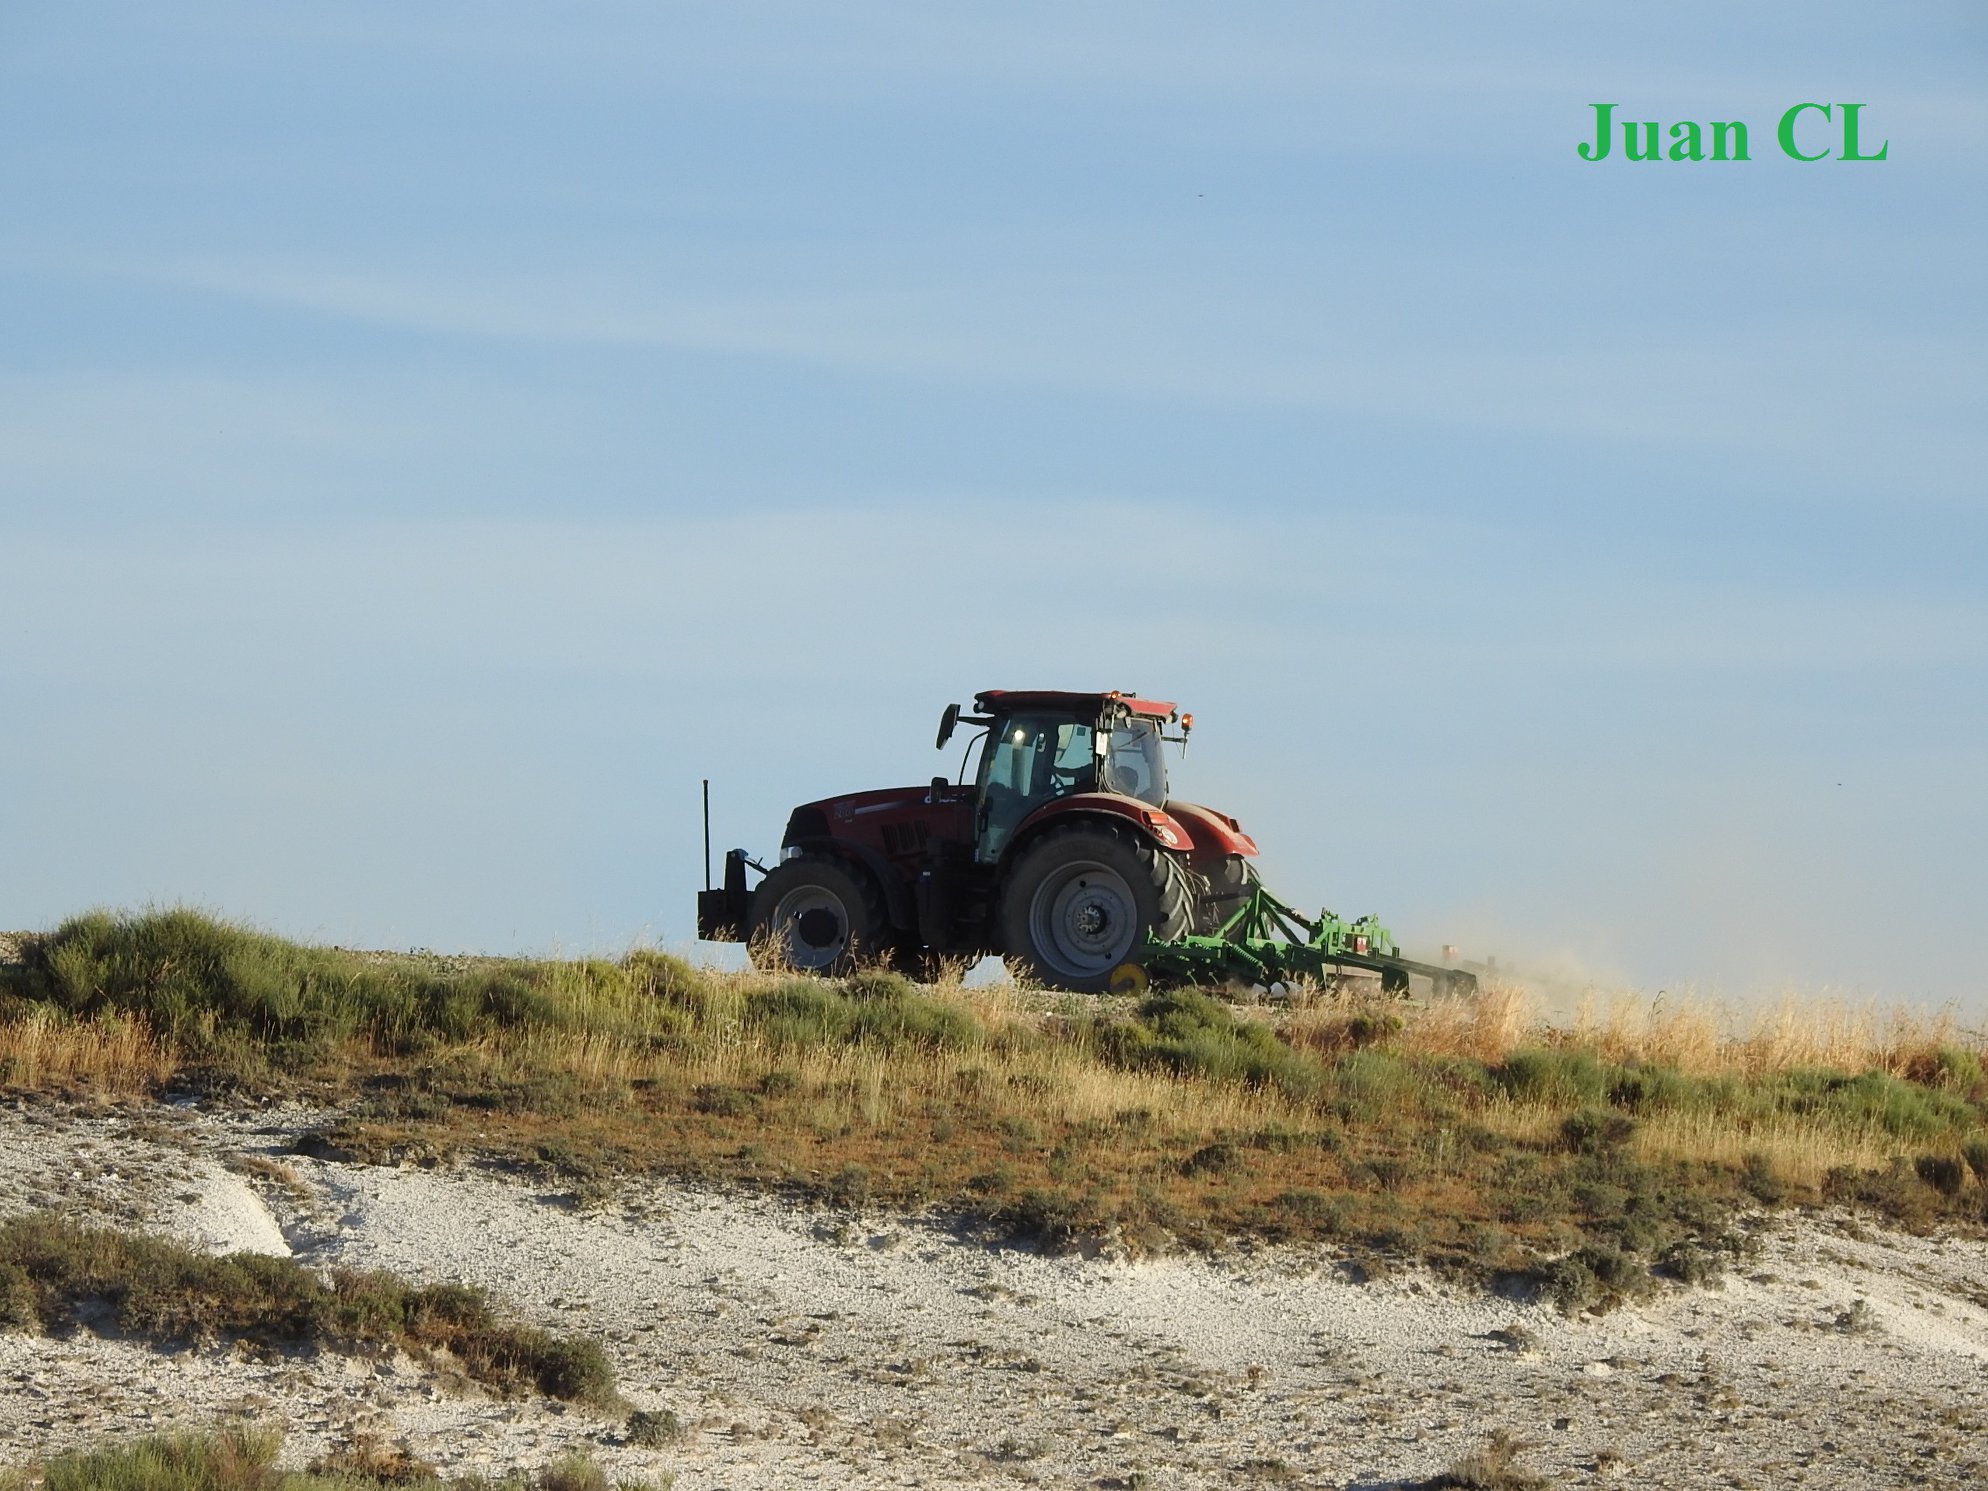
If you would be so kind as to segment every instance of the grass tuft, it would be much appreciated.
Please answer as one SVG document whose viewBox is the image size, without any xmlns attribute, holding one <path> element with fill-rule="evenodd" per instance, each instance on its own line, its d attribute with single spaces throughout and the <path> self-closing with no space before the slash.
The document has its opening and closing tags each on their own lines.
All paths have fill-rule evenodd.
<svg viewBox="0 0 1988 1491">
<path fill-rule="evenodd" d="M 596 1343 L 501 1321 L 480 1291 L 457 1284 L 415 1286 L 385 1272 L 335 1271 L 328 1282 L 295 1260 L 253 1254 L 205 1255 L 156 1238 L 81 1225 L 39 1213 L 0 1224 L 0 1279 L 15 1302 L 14 1327 L 54 1332 L 94 1319 L 102 1309 L 119 1332 L 158 1343 L 242 1340 L 284 1350 L 301 1344 L 333 1348 L 393 1347 L 422 1357 L 446 1351 L 469 1375 L 503 1392 L 538 1391 L 549 1396 L 608 1407 L 615 1402 L 613 1371 Z"/>
<path fill-rule="evenodd" d="M 174 1433 L 78 1449 L 47 1460 L 39 1469 L 43 1491 L 378 1491 L 389 1486 L 413 1491 L 539 1491 L 608 1491 L 609 1483 L 601 1467 L 584 1455 L 570 1455 L 545 1466 L 534 1479 L 517 1470 L 494 1482 L 477 1475 L 446 1481 L 404 1444 L 390 1444 L 364 1430 L 347 1445 L 317 1460 L 308 1471 L 280 1470 L 276 1463 L 283 1442 L 280 1430 L 237 1423 L 211 1433 Z M 31 1478 L 21 1472 L 0 1470 L 0 1484 L 27 1486 Z"/>
<path fill-rule="evenodd" d="M 1517 1456 L 1526 1447 L 1502 1429 L 1493 1432 L 1483 1445 L 1469 1452 L 1448 1469 L 1421 1485 L 1426 1488 L 1454 1488 L 1458 1491 L 1540 1491 L 1549 1484 L 1543 1477 L 1520 1464 Z"/>
<path fill-rule="evenodd" d="M 280 1433 L 241 1424 L 210 1435 L 174 1434 L 68 1454 L 49 1461 L 44 1470 L 45 1491 L 267 1491 L 277 1479 L 272 1469 L 281 1444 Z"/>
</svg>

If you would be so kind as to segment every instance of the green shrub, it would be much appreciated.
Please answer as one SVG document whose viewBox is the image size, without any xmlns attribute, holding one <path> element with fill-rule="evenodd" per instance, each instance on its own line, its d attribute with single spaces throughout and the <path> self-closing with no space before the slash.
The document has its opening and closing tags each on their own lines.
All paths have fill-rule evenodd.
<svg viewBox="0 0 1988 1491">
<path fill-rule="evenodd" d="M 1943 1044 L 1926 1057 L 1912 1062 L 1907 1073 L 1913 1080 L 1929 1085 L 1952 1088 L 1964 1094 L 1970 1093 L 1984 1081 L 1984 1071 L 1979 1054 L 1967 1048 Z"/>
<path fill-rule="evenodd" d="M 760 1029 L 776 1045 L 800 1047 L 839 1043 L 845 1039 L 855 1019 L 851 1003 L 833 986 L 816 979 L 794 977 L 768 990 L 752 993 L 745 1003 L 744 1017 L 747 1023 Z"/>
<path fill-rule="evenodd" d="M 872 975 L 868 978 L 888 978 L 903 986 L 903 990 L 862 996 L 856 1002 L 852 1029 L 854 1038 L 891 1048 L 906 1045 L 949 1050 L 968 1049 L 977 1043 L 981 1029 L 971 1013 L 959 1005 L 923 995 L 900 974 Z"/>
<path fill-rule="evenodd" d="M 868 1166 L 857 1163 L 844 1164 L 828 1181 L 825 1188 L 825 1196 L 834 1205 L 847 1208 L 862 1207 L 870 1201 L 875 1187 L 876 1177 Z"/>
<path fill-rule="evenodd" d="M 1718 1090 L 1703 1083 L 1694 1083 L 1673 1069 L 1634 1063 L 1614 1070 L 1609 1079 L 1607 1102 L 1612 1107 L 1640 1115 L 1684 1108 L 1696 1102 L 1717 1103 Z"/>
<path fill-rule="evenodd" d="M 1962 1186 L 1966 1172 L 1961 1160 L 1950 1155 L 1936 1154 L 1922 1154 L 1915 1159 L 1914 1168 L 1918 1178 L 1943 1196 L 1952 1197 L 1958 1194 Z"/>
<path fill-rule="evenodd" d="M 481 1358 L 489 1363 L 489 1376 L 494 1380 L 526 1380 L 550 1398 L 604 1405 L 614 1401 L 614 1371 L 601 1346 L 591 1339 L 570 1336 L 558 1337 L 532 1327 L 487 1328 L 464 1337 L 465 1345 L 456 1347 L 457 1355 L 473 1362 Z"/>
<path fill-rule="evenodd" d="M 1750 1151 L 1743 1156 L 1740 1182 L 1742 1189 L 1763 1205 L 1774 1206 L 1782 1204 L 1788 1197 L 1789 1187 L 1776 1170 L 1771 1156 L 1759 1151 Z"/>
<path fill-rule="evenodd" d="M 887 1049 L 910 1045 L 938 1049 L 967 1049 L 978 1043 L 981 1029 L 967 1008 L 926 995 L 901 975 L 878 969 L 857 975 L 838 987 L 812 978 L 796 978 L 746 998 L 744 1019 L 778 1045 L 796 1047 L 851 1043 L 874 1044 Z"/>
<path fill-rule="evenodd" d="M 39 1331 L 42 1325 L 39 1294 L 31 1278 L 17 1263 L 0 1261 L 0 1331 L 9 1330 Z"/>
<path fill-rule="evenodd" d="M 609 1482 L 603 1469 L 586 1454 L 569 1454 L 548 1464 L 541 1472 L 539 1480 L 541 1491 L 609 1491 Z"/>
<path fill-rule="evenodd" d="M 919 986 L 904 975 L 888 969 L 874 968 L 861 971 L 841 981 L 843 992 L 850 998 L 860 1001 L 898 1001 L 919 997 Z"/>
<path fill-rule="evenodd" d="M 1506 1431 L 1501 1429 L 1493 1432 L 1485 1444 L 1471 1451 L 1442 1473 L 1420 1484 L 1427 1491 L 1526 1491 L 1542 1491 L 1549 1483 L 1542 1477 L 1520 1464 L 1517 1457 L 1523 1446 Z"/>
<path fill-rule="evenodd" d="M 1341 1055 L 1327 1071 L 1324 1089 L 1339 1120 L 1348 1126 L 1363 1128 L 1379 1123 L 1389 1123 L 1418 1112 L 1426 1087 L 1415 1068 L 1401 1057 L 1383 1049 L 1363 1048 Z"/>
<path fill-rule="evenodd" d="M 791 1096 L 800 1091 L 802 1084 L 800 1075 L 792 1070 L 776 1069 L 763 1073 L 759 1081 L 760 1092 L 764 1097 L 773 1098 Z"/>
<path fill-rule="evenodd" d="M 1834 1167 L 1825 1175 L 1823 1187 L 1824 1198 L 1834 1203 L 1865 1208 L 1908 1226 L 1923 1226 L 1932 1220 L 1937 1208 L 1933 1193 L 1921 1183 L 1902 1157 L 1895 1157 L 1894 1163 L 1884 1169 L 1862 1169 L 1846 1166 Z"/>
<path fill-rule="evenodd" d="M 1239 1169 L 1244 1161 L 1240 1151 L 1233 1143 L 1217 1142 L 1202 1147 L 1181 1162 L 1181 1173 L 1187 1177 L 1227 1174 Z"/>
<path fill-rule="evenodd" d="M 320 1063 L 334 1041 L 363 1035 L 388 1051 L 420 1051 L 440 1040 L 460 1041 L 489 1028 L 556 1022 L 562 1017 L 542 964 L 444 971 L 412 963 L 381 962 L 338 950 L 304 946 L 181 908 L 130 916 L 99 912 L 69 919 L 36 946 L 30 983 L 34 997 L 81 1016 L 112 1012 L 138 1014 L 196 1056 L 241 1056 L 243 1039 L 262 1043 L 271 1059 L 294 1070 Z"/>
<path fill-rule="evenodd" d="M 278 1480 L 272 1468 L 281 1443 L 281 1435 L 239 1424 L 212 1435 L 173 1434 L 60 1455 L 44 1467 L 44 1491 L 261 1491 Z"/>
<path fill-rule="evenodd" d="M 1610 1074 L 1590 1052 L 1562 1049 L 1531 1048 L 1514 1051 L 1501 1066 L 1493 1069 L 1493 1076 L 1516 1098 L 1563 1106 L 1597 1106 L 1606 1102 L 1610 1086 Z"/>
<path fill-rule="evenodd" d="M 626 955 L 619 966 L 637 989 L 647 997 L 694 1005 L 709 993 L 711 982 L 709 976 L 680 957 L 652 949 L 637 949 Z"/>
<path fill-rule="evenodd" d="M 1561 1125 L 1562 1139 L 1567 1148 L 1577 1153 L 1595 1155 L 1618 1149 L 1628 1142 L 1636 1127 L 1633 1120 L 1621 1114 L 1598 1108 L 1586 1108 L 1565 1117 Z"/>
<path fill-rule="evenodd" d="M 1546 1292 L 1561 1313 L 1572 1316 L 1585 1310 L 1604 1309 L 1645 1288 L 1650 1277 L 1646 1268 L 1620 1251 L 1606 1246 L 1589 1244 L 1549 1265 L 1545 1272 Z"/>
<path fill-rule="evenodd" d="M 626 1436 L 630 1444 L 647 1448 L 662 1448 L 681 1442 L 686 1436 L 687 1430 L 678 1416 L 670 1409 L 656 1410 L 638 1410 L 631 1414 L 626 1423 Z"/>
<path fill-rule="evenodd" d="M 1384 1191 L 1398 1191 L 1407 1187 L 1422 1175 L 1423 1167 L 1414 1157 L 1402 1154 L 1378 1154 L 1367 1160 L 1366 1168 L 1376 1184 Z"/>
<path fill-rule="evenodd" d="M 330 1450 L 313 1463 L 309 1472 L 278 1470 L 275 1463 L 283 1439 L 280 1432 L 236 1424 L 214 1433 L 174 1433 L 68 1452 L 50 1459 L 43 1469 L 45 1491 L 379 1491 L 389 1486 L 411 1491 L 523 1491 L 532 1483 L 516 1471 L 495 1483 L 474 1475 L 451 1483 L 437 1478 L 433 1467 L 368 1429 L 356 1432 L 347 1446 Z M 608 1491 L 609 1484 L 601 1468 L 584 1454 L 553 1461 L 535 1477 L 538 1491 Z M 618 1491 L 649 1491 L 644 1483 L 623 1483 Z M 0 1484 L 26 1485 L 25 1478 L 0 1478 Z"/>
<path fill-rule="evenodd" d="M 1275 1198 L 1273 1205 L 1293 1218 L 1329 1231 L 1336 1227 L 1347 1207 L 1347 1199 L 1310 1188 L 1294 1188 L 1285 1191 Z"/>
<path fill-rule="evenodd" d="M 1723 1276 L 1725 1259 L 1695 1240 L 1681 1240 L 1663 1251 L 1658 1260 L 1658 1268 L 1680 1282 L 1690 1285 L 1714 1284 Z"/>
<path fill-rule="evenodd" d="M 1319 1090 L 1324 1076 L 1318 1065 L 1284 1041 L 1265 1023 L 1238 1020 L 1228 1007 L 1196 990 L 1180 989 L 1154 994 L 1142 1004 L 1137 1022 L 1106 1025 L 1095 1033 L 1100 1055 L 1121 1065 L 1155 1067 L 1210 1080 L 1273 1086 L 1292 1096 L 1308 1096 Z"/>
<path fill-rule="evenodd" d="M 1979 1118 L 1967 1102 L 1953 1093 L 1929 1088 L 1876 1070 L 1853 1076 L 1831 1071 L 1808 1070 L 1789 1073 L 1783 1080 L 1782 1106 L 1788 1111 L 1832 1119 L 1846 1127 L 1875 1127 L 1899 1138 L 1925 1140 L 1978 1126 Z"/>
<path fill-rule="evenodd" d="M 1978 1184 L 1988 1190 L 1988 1136 L 1972 1135 L 1963 1141 L 1962 1148 L 1963 1157 L 1974 1175 Z"/>
<path fill-rule="evenodd" d="M 760 1095 L 727 1084 L 700 1084 L 693 1092 L 693 1105 L 698 1112 L 725 1117 L 742 1117 L 750 1114 L 759 1106 Z"/>
</svg>

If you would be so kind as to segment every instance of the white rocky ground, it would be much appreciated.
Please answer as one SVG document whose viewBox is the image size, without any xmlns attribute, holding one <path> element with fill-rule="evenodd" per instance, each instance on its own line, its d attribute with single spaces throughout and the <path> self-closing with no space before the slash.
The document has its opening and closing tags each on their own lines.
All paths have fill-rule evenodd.
<svg viewBox="0 0 1988 1491">
<path fill-rule="evenodd" d="M 432 1172 L 324 1163 L 287 1152 L 305 1113 L 229 1114 L 159 1108 L 86 1116 L 25 1105 L 0 1112 L 0 1214 L 44 1206 L 121 1217 L 214 1249 L 247 1248 L 483 1286 L 530 1321 L 603 1339 L 633 1406 L 674 1411 L 690 1432 L 667 1449 L 629 1446 L 619 1421 L 549 1403 L 470 1397 L 413 1363 L 302 1355 L 266 1361 L 219 1349 L 168 1354 L 128 1341 L 0 1335 L 0 1465 L 97 1437 L 251 1415 L 287 1429 L 286 1461 L 301 1462 L 368 1429 L 453 1472 L 530 1467 L 577 1448 L 596 1455 L 618 1481 L 675 1475 L 678 1487 L 1045 1485 L 1382 1487 L 1433 1475 L 1501 1427 L 1529 1445 L 1521 1461 L 1558 1484 L 1697 1486 L 1979 1485 L 1987 1476 L 1988 1246 L 1868 1233 L 1842 1217 L 1794 1221 L 1769 1229 L 1759 1255 L 1720 1289 L 1672 1293 L 1598 1320 L 1565 1321 L 1547 1309 L 1409 1278 L 1355 1284 L 1324 1253 L 1281 1250 L 1131 1264 L 988 1248 L 935 1223 L 817 1211 L 776 1200 L 682 1187 L 643 1187 L 606 1212 L 576 1212 L 569 1197 L 476 1168 Z"/>
</svg>

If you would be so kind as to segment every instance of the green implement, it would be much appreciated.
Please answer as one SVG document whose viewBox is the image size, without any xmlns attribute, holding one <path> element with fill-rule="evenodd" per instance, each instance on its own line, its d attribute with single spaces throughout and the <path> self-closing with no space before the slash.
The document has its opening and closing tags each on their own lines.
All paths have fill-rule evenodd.
<svg viewBox="0 0 1988 1491">
<path fill-rule="evenodd" d="M 1267 988 L 1298 983 L 1326 983 L 1347 969 L 1379 974 L 1384 992 L 1407 995 L 1412 974 L 1429 979 L 1435 994 L 1471 995 L 1477 991 L 1477 978 L 1468 970 L 1405 959 L 1390 933 L 1372 914 L 1350 922 L 1326 910 L 1309 920 L 1257 883 L 1237 910 L 1214 932 L 1161 941 L 1148 934 L 1111 976 L 1110 987 L 1116 992 L 1138 992 L 1150 984 L 1212 986 L 1234 983 Z"/>
</svg>

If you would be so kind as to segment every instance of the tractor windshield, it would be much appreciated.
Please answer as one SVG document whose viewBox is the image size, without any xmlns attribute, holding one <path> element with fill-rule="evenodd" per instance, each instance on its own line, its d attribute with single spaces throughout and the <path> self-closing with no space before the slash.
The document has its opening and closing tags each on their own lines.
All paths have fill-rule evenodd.
<svg viewBox="0 0 1988 1491">
<path fill-rule="evenodd" d="M 1163 807 L 1167 798 L 1167 781 L 1160 731 L 1153 722 L 1143 719 L 1133 719 L 1115 725 L 1105 738 L 1105 750 L 1098 764 L 1098 785 L 1101 790 L 1125 794 L 1140 799 L 1155 807 Z"/>
</svg>

